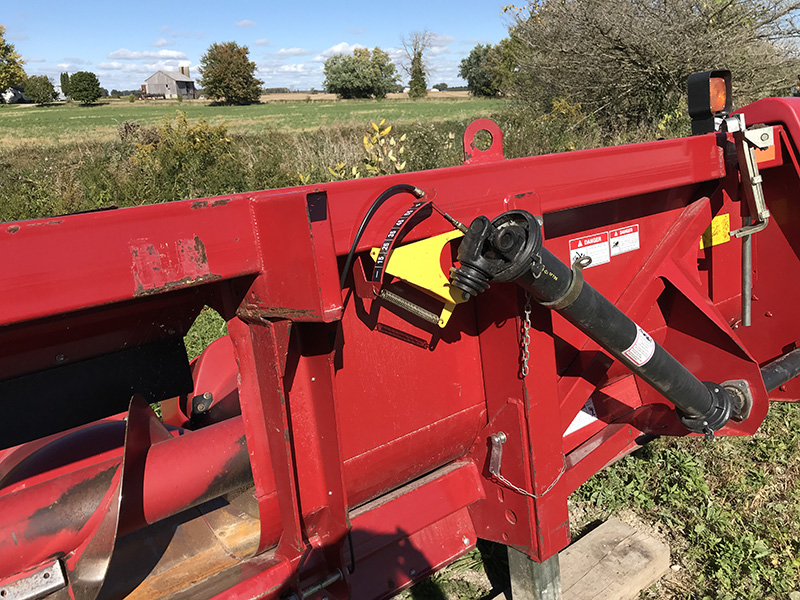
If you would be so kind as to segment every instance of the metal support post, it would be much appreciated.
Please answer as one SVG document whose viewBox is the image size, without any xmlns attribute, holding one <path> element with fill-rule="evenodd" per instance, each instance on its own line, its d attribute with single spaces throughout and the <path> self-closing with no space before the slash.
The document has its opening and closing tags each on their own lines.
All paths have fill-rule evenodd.
<svg viewBox="0 0 800 600">
<path fill-rule="evenodd" d="M 540 563 L 530 558 L 523 552 L 509 546 L 508 553 L 512 595 L 512 600 L 562 600 L 559 555 L 555 554 L 545 561 Z"/>
</svg>

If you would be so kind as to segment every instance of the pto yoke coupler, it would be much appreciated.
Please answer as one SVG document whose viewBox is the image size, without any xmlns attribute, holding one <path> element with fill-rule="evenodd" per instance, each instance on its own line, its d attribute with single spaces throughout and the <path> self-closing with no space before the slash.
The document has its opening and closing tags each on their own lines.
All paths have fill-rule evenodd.
<svg viewBox="0 0 800 600">
<path fill-rule="evenodd" d="M 468 295 L 475 295 L 487 289 L 490 281 L 515 282 L 529 292 L 537 302 L 558 312 L 675 405 L 680 420 L 689 431 L 711 436 L 732 418 L 739 420 L 747 413 L 747 399 L 741 394 L 720 384 L 700 381 L 655 341 L 638 325 L 583 279 L 581 270 L 591 262 L 588 257 L 579 257 L 571 268 L 542 246 L 541 226 L 533 215 L 523 210 L 514 210 L 503 213 L 493 221 L 481 215 L 472 222 L 460 245 L 458 256 L 460 267 L 451 271 L 451 283 Z"/>
</svg>

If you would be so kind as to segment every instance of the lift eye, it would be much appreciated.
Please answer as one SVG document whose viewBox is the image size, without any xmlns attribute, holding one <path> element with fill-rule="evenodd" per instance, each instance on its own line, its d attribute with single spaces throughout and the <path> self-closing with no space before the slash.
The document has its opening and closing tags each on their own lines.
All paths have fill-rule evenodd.
<svg viewBox="0 0 800 600">
<path fill-rule="evenodd" d="M 717 129 L 715 121 L 729 114 L 731 109 L 731 73 L 727 70 L 716 70 L 691 74 L 688 79 L 688 104 L 692 127 L 692 135 L 698 135 L 712 132 Z"/>
</svg>

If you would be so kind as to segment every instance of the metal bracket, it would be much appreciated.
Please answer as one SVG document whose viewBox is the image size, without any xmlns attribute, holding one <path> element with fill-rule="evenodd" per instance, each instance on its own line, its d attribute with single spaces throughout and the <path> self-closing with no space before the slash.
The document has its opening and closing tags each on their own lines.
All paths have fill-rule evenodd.
<svg viewBox="0 0 800 600">
<path fill-rule="evenodd" d="M 753 396 L 748 381 L 744 380 L 730 380 L 722 383 L 722 387 L 728 391 L 734 399 L 734 405 L 731 418 L 740 422 L 749 418 L 753 403 Z"/>
<path fill-rule="evenodd" d="M 582 274 L 582 270 L 590 265 L 592 261 L 591 257 L 587 256 L 576 257 L 572 265 L 572 269 L 573 277 L 567 290 L 563 296 L 552 302 L 539 302 L 542 306 L 556 310 L 561 310 L 571 305 L 578 297 L 583 287 L 584 280 Z"/>
<path fill-rule="evenodd" d="M 491 435 L 490 440 L 492 445 L 489 466 L 489 473 L 496 477 L 500 477 L 503 444 L 508 440 L 504 432 L 501 431 Z"/>
<path fill-rule="evenodd" d="M 67 582 L 60 560 L 56 560 L 35 571 L 24 577 L 7 584 L 0 582 L 0 597 L 4 600 L 39 600 L 66 586 Z"/>
<path fill-rule="evenodd" d="M 726 131 L 733 134 L 742 176 L 743 192 L 746 199 L 753 223 L 736 230 L 730 232 L 730 235 L 739 238 L 761 231 L 768 225 L 770 214 L 765 202 L 762 186 L 762 178 L 759 172 L 755 155 L 755 148 L 765 149 L 774 143 L 774 129 L 770 127 L 761 127 L 747 130 L 743 114 L 735 114 L 726 118 L 724 122 Z"/>
</svg>

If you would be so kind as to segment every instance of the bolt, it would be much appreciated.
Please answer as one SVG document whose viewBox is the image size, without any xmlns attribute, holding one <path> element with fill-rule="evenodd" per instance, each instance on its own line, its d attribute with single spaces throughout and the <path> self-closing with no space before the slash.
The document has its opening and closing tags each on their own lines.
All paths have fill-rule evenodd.
<svg viewBox="0 0 800 600">
<path fill-rule="evenodd" d="M 784 392 L 788 389 L 786 385 L 784 384 L 785 385 L 781 385 L 779 389 Z"/>
<path fill-rule="evenodd" d="M 200 404 L 197 406 L 198 410 L 199 411 L 203 411 L 205 410 L 205 406 L 204 404 Z"/>
<path fill-rule="evenodd" d="M 49 579 L 50 578 L 50 574 L 49 572 L 45 572 L 43 575 L 44 580 L 45 579 Z"/>
<path fill-rule="evenodd" d="M 495 444 L 504 444 L 507 440 L 505 433 L 501 431 L 495 434 L 492 434 L 491 439 L 492 443 Z"/>
<path fill-rule="evenodd" d="M 766 317 L 772 317 L 773 315 L 774 314 L 770 312 L 772 311 L 767 311 L 765 314 Z"/>
<path fill-rule="evenodd" d="M 416 570 L 415 569 L 412 569 L 410 570 L 410 574 L 413 578 L 416 574 Z"/>
<path fill-rule="evenodd" d="M 470 541 L 470 539 L 466 536 L 465 535 L 462 539 L 463 542 L 465 546 L 469 545 Z"/>
<path fill-rule="evenodd" d="M 58 363 L 64 362 L 65 358 L 65 355 L 63 354 L 58 354 L 56 357 L 56 362 L 60 362 Z"/>
<path fill-rule="evenodd" d="M 765 132 L 761 134 L 761 140 L 763 141 L 767 141 L 769 138 L 769 134 Z"/>
<path fill-rule="evenodd" d="M 212 398 L 212 394 L 209 392 L 205 392 L 203 395 L 203 399 L 207 400 L 211 400 Z"/>
</svg>

